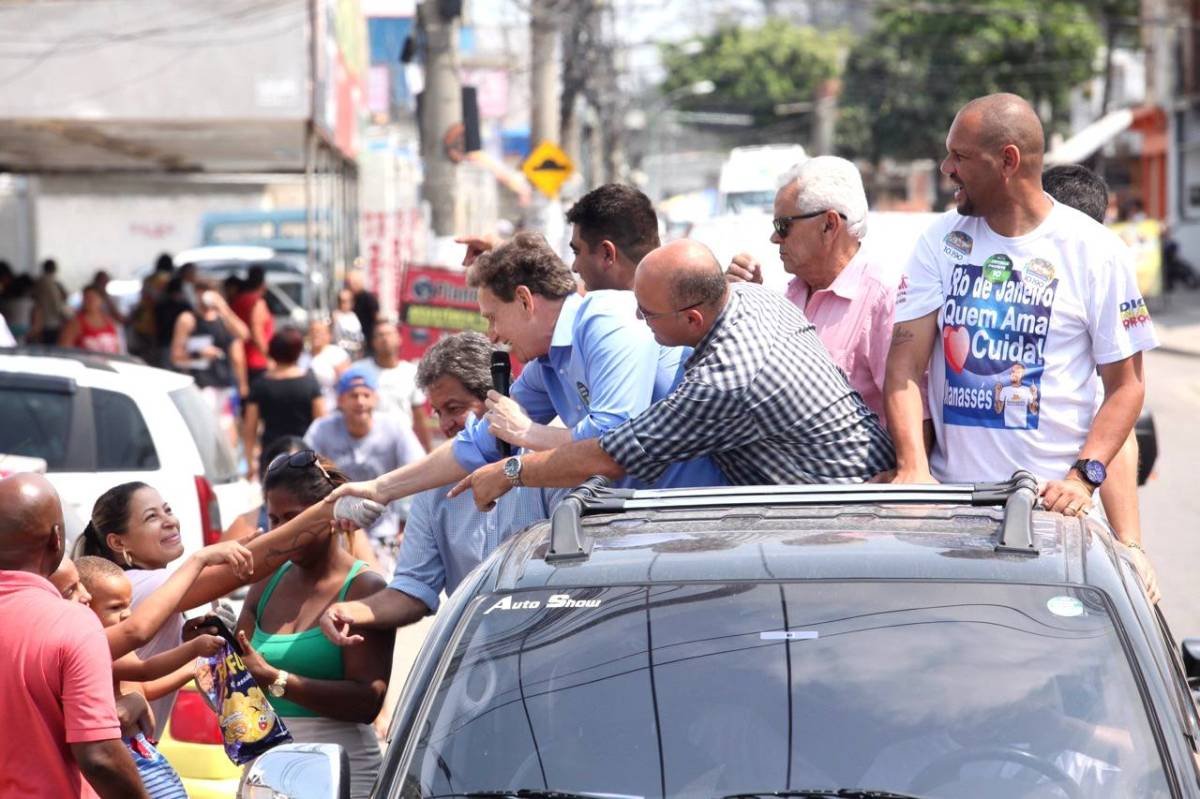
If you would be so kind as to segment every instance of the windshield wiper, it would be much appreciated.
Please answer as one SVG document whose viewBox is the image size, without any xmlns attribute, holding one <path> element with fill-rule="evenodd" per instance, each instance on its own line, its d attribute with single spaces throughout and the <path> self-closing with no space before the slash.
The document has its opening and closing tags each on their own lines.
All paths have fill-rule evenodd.
<svg viewBox="0 0 1200 799">
<path fill-rule="evenodd" d="M 791 789 L 771 791 L 754 791 L 729 794 L 720 799 L 757 799 L 761 797 L 793 797 L 797 799 L 923 799 L 917 795 L 905 794 L 882 790 L 840 788 L 842 789 Z"/>
<path fill-rule="evenodd" d="M 441 793 L 425 799 L 453 799 L 457 798 L 468 799 L 645 799 L 642 797 L 626 793 L 591 793 L 576 791 L 554 791 L 554 789 L 530 788 L 522 788 L 508 789 L 504 788 L 499 791 L 464 791 L 460 793 Z"/>
</svg>

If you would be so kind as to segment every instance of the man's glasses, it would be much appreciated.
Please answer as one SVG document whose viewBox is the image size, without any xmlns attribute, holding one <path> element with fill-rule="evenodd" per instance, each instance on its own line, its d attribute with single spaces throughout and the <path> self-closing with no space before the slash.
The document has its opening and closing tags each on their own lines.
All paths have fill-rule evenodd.
<svg viewBox="0 0 1200 799">
<path fill-rule="evenodd" d="M 834 209 L 824 209 L 808 213 L 784 217 L 775 217 L 772 222 L 775 232 L 781 239 L 788 235 L 792 221 L 809 219 L 823 215 Z M 836 212 L 844 221 L 848 218 L 840 212 Z"/>
<path fill-rule="evenodd" d="M 311 466 L 315 465 L 326 480 L 332 484 L 333 480 L 327 471 L 320 463 L 318 454 L 314 450 L 307 449 L 291 453 L 281 453 L 272 460 L 267 469 L 267 475 L 271 475 L 285 468 L 307 469 Z"/>
<path fill-rule="evenodd" d="M 658 313 L 645 311 L 639 304 L 636 311 L 637 318 L 645 321 L 649 321 L 686 312 L 687 311 L 699 307 L 705 304 L 703 301 L 676 310 Z"/>
</svg>

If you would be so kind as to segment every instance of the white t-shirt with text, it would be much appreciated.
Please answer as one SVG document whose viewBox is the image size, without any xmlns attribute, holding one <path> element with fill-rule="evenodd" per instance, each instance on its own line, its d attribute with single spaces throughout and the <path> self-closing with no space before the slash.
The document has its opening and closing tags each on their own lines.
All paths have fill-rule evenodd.
<svg viewBox="0 0 1200 799">
<path fill-rule="evenodd" d="M 1158 345 L 1154 327 L 1140 293 L 1129 248 L 1111 231 L 1075 209 L 1056 203 L 1038 228 L 1020 237 L 1001 237 L 980 217 L 965 217 L 951 210 L 935 222 L 918 241 L 897 295 L 896 322 L 911 321 L 938 310 L 938 331 L 929 372 L 929 404 L 937 441 L 930 463 L 932 473 L 940 481 L 962 483 L 1007 480 L 1016 469 L 1027 469 L 1042 479 L 1061 479 L 1079 455 L 1098 406 L 1097 366 L 1119 361 Z"/>
</svg>

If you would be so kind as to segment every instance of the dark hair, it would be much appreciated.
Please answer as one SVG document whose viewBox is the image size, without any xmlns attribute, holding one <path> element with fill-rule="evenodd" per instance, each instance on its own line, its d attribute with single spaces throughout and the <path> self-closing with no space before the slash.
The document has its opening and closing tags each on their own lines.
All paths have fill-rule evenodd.
<svg viewBox="0 0 1200 799">
<path fill-rule="evenodd" d="M 295 467 L 287 465 L 265 472 L 262 484 L 264 499 L 269 492 L 277 489 L 285 491 L 307 506 L 313 505 L 323 500 L 338 486 L 348 482 L 348 477 L 331 461 L 318 454 L 316 461 L 305 467 Z"/>
<path fill-rule="evenodd" d="M 287 325 L 278 330 L 272 337 L 268 345 L 268 353 L 269 357 L 279 363 L 288 365 L 295 364 L 299 359 L 304 349 L 304 337 L 302 332 L 297 328 L 291 325 Z"/>
<path fill-rule="evenodd" d="M 493 347 L 486 337 L 476 331 L 466 331 L 445 337 L 433 344 L 425 353 L 418 365 L 416 380 L 419 387 L 424 390 L 444 376 L 452 377 L 458 380 L 468 392 L 482 400 L 486 398 L 487 392 L 493 387 L 490 368 Z"/>
<path fill-rule="evenodd" d="M 262 287 L 265 283 L 265 269 L 260 265 L 252 265 L 247 272 L 247 277 L 244 283 L 245 290 L 256 290 Z"/>
<path fill-rule="evenodd" d="M 71 557 L 76 560 L 83 556 L 92 556 L 104 558 L 124 568 L 128 568 L 121 557 L 108 546 L 106 538 L 110 534 L 120 534 L 128 531 L 132 497 L 139 490 L 151 487 L 138 480 L 117 485 L 100 496 L 94 504 L 89 522 L 74 547 Z"/>
<path fill-rule="evenodd" d="M 265 484 L 266 471 L 271 462 L 280 454 L 297 452 L 308 448 L 307 444 L 302 437 L 291 435 L 278 437 L 265 448 L 260 457 L 259 470 L 259 485 Z"/>
<path fill-rule="evenodd" d="M 670 292 L 674 305 L 680 308 L 696 305 L 711 305 L 719 301 L 724 295 L 727 288 L 727 282 L 718 265 L 716 269 L 703 271 L 691 269 L 684 271 L 672 280 Z"/>
<path fill-rule="evenodd" d="M 1072 164 L 1054 166 L 1044 171 L 1042 177 L 1043 189 L 1057 201 L 1081 211 L 1097 221 L 1103 223 L 1108 204 L 1108 186 L 1103 178 L 1091 170 L 1081 165 Z"/>
<path fill-rule="evenodd" d="M 482 255 L 468 268 L 467 281 L 471 288 L 486 288 L 504 302 L 514 302 L 517 286 L 526 286 L 531 293 L 552 299 L 563 299 L 578 290 L 572 273 L 540 234 L 529 232 L 519 232 L 509 241 L 495 249 Z"/>
<path fill-rule="evenodd" d="M 55 260 L 51 259 L 47 259 L 42 262 L 41 266 L 43 274 L 53 274 L 57 272 L 57 264 Z"/>
<path fill-rule="evenodd" d="M 163 252 L 156 259 L 154 269 L 155 272 L 170 274 L 174 271 L 174 264 L 172 256 L 169 253 Z"/>
<path fill-rule="evenodd" d="M 244 289 L 244 281 L 238 275 L 232 274 L 224 279 L 221 284 L 223 290 L 227 295 L 231 295 L 239 293 Z"/>
<path fill-rule="evenodd" d="M 635 264 L 660 245 L 657 215 L 649 198 L 640 190 L 628 185 L 609 183 L 601 186 L 584 195 L 567 211 L 566 220 L 579 228 L 580 237 L 593 249 L 603 240 L 610 240 L 626 258 Z"/>
</svg>

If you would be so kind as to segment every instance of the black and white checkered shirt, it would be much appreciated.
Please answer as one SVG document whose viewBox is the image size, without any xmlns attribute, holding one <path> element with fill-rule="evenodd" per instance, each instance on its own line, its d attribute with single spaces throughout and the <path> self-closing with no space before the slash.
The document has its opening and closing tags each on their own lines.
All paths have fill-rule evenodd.
<svg viewBox="0 0 1200 799">
<path fill-rule="evenodd" d="M 889 436 L 830 357 L 807 318 L 784 296 L 760 286 L 745 283 L 732 286 L 728 303 L 687 362 L 684 377 L 674 391 L 636 417 L 604 433 L 599 444 L 627 472 L 651 484 L 670 463 L 709 454 L 733 485 L 857 482 L 895 466 L 895 452 Z"/>
</svg>

